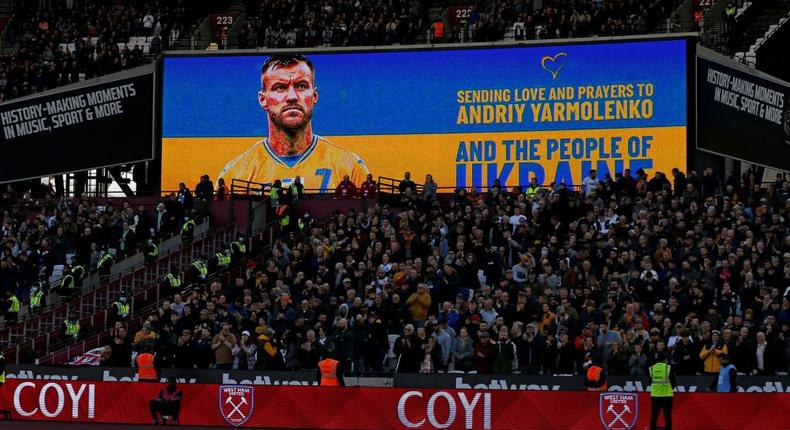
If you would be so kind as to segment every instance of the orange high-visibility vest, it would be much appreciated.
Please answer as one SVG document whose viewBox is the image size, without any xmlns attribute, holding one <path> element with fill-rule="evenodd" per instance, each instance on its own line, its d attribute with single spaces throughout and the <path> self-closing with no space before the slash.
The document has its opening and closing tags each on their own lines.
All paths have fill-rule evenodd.
<svg viewBox="0 0 790 430">
<path fill-rule="evenodd" d="M 443 22 L 439 21 L 438 21 L 433 24 L 434 26 L 433 33 L 434 31 L 434 38 L 437 39 L 442 39 L 444 35 L 444 26 Z"/>
<path fill-rule="evenodd" d="M 599 379 L 603 370 L 600 366 L 590 366 L 587 371 L 586 376 L 587 380 L 591 382 L 597 382 Z M 603 385 L 599 387 L 588 387 L 588 391 L 607 391 L 607 386 L 606 381 L 603 381 Z"/>
<path fill-rule="evenodd" d="M 138 368 L 138 379 L 148 381 L 157 381 L 158 377 L 154 365 L 154 355 L 150 353 L 143 353 L 138 355 L 136 359 Z"/>
<path fill-rule="evenodd" d="M 339 382 L 337 378 L 337 370 L 339 361 L 329 358 L 319 361 L 318 365 L 321 373 L 321 377 L 320 386 L 340 386 Z"/>
</svg>

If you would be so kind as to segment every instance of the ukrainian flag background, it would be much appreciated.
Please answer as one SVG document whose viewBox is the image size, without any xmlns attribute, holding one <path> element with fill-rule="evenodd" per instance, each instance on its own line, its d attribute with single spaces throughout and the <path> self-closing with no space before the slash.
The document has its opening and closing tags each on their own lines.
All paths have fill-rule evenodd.
<svg viewBox="0 0 790 430">
<path fill-rule="evenodd" d="M 686 168 L 687 123 L 686 40 L 680 39 L 561 45 L 436 50 L 324 53 L 306 54 L 314 63 L 319 99 L 313 114 L 313 132 L 361 156 L 374 176 L 400 177 L 408 169 L 419 183 L 430 172 L 441 186 L 486 186 L 499 177 L 509 185 L 526 184 L 532 174 L 547 184 L 555 180 L 577 185 L 590 167 L 614 173 L 625 168 L 668 171 L 673 167 Z M 260 69 L 267 55 L 211 56 L 165 57 L 164 66 L 162 137 L 162 189 L 176 189 L 178 182 L 208 174 L 213 180 L 226 163 L 268 134 L 266 114 L 256 102 L 260 86 Z M 653 94 L 649 98 L 653 105 L 652 117 L 633 119 L 549 121 L 534 120 L 529 100 L 521 122 L 481 124 L 457 124 L 459 108 L 458 91 L 465 90 L 544 88 L 548 96 L 550 88 L 611 85 L 652 84 Z M 599 152 L 561 157 L 559 152 L 550 153 L 549 139 L 596 138 L 608 143 L 613 138 L 621 138 L 620 152 L 602 159 Z M 529 154 L 506 151 L 504 140 L 540 140 Z M 492 141 L 496 149 L 478 158 L 463 157 L 472 142 Z M 629 137 L 649 142 L 650 147 L 628 154 Z M 598 102 L 623 98 L 599 98 Z M 578 98 L 561 102 L 585 101 Z"/>
</svg>

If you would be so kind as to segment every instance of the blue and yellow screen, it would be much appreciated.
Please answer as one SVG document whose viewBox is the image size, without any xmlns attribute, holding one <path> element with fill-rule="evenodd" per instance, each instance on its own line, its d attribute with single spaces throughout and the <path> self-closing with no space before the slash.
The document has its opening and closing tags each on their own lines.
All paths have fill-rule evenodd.
<svg viewBox="0 0 790 430">
<path fill-rule="evenodd" d="M 301 176 L 306 188 L 329 190 L 347 173 L 359 184 L 367 173 L 400 179 L 407 170 L 418 183 L 431 173 L 439 186 L 486 188 L 499 178 L 501 184 L 526 186 L 533 176 L 544 186 L 556 182 L 577 186 L 590 169 L 597 169 L 601 178 L 625 169 L 668 172 L 673 167 L 685 168 L 687 136 L 686 40 L 668 40 L 537 46 L 377 52 L 305 53 L 314 65 L 314 84 L 320 95 L 312 113 L 312 132 L 321 138 L 294 157 L 278 157 L 266 143 L 269 134 L 267 115 L 259 102 L 261 68 L 268 55 L 166 57 L 164 64 L 162 144 L 163 169 L 162 190 L 175 189 L 180 181 L 208 174 L 213 181 L 222 176 L 230 184 L 235 159 L 249 158 L 243 179 L 268 182 Z"/>
</svg>

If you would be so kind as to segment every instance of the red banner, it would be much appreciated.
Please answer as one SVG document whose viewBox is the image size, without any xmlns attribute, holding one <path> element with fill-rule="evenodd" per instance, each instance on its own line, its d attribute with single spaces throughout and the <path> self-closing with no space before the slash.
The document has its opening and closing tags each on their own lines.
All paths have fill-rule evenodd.
<svg viewBox="0 0 790 430">
<path fill-rule="evenodd" d="M 445 390 L 373 388 L 258 386 L 222 385 L 181 385 L 184 395 L 180 420 L 184 425 L 332 429 L 398 429 L 419 428 L 480 429 L 643 429 L 649 427 L 650 399 L 647 393 L 621 393 Z M 14 419 L 139 424 L 151 423 L 147 405 L 162 388 L 162 384 L 31 380 L 9 380 L 0 390 L 0 409 L 10 409 Z M 673 419 L 675 428 L 734 429 L 788 429 L 786 411 L 790 410 L 790 393 L 678 393 L 675 397 Z"/>
</svg>

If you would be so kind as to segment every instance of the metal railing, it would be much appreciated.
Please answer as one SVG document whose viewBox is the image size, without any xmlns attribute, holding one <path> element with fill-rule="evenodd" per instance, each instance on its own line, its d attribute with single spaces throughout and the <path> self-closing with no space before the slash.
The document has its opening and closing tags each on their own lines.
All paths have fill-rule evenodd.
<svg viewBox="0 0 790 430">
<path fill-rule="evenodd" d="M 53 312 L 65 304 L 68 308 L 68 305 L 76 300 L 81 300 L 84 296 L 80 296 L 80 299 L 70 298 L 66 299 L 67 302 L 50 303 L 52 298 L 59 295 L 56 288 L 59 279 L 50 283 L 48 288 L 45 291 L 48 304 L 35 313 L 30 313 L 26 306 L 29 301 L 29 297 L 20 301 L 24 308 L 25 313 L 20 312 L 20 317 L 24 320 L 13 325 L 7 325 L 0 329 L 0 348 L 6 343 L 11 342 L 13 337 L 27 337 L 27 328 L 32 325 L 36 325 L 36 320 L 40 320 L 45 315 L 49 312 Z M 98 283 L 103 281 L 109 284 L 124 279 L 125 275 L 146 269 L 147 263 L 143 262 L 127 268 L 119 272 L 106 277 L 100 277 L 95 269 L 88 272 L 82 282 L 88 282 L 90 290 L 95 290 Z M 170 256 L 172 252 L 180 250 L 180 247 L 168 249 L 162 249 L 163 252 L 157 261 Z M 127 256 L 127 258 L 115 260 L 114 267 L 131 257 L 136 256 L 139 252 Z M 176 236 L 173 234 L 166 239 L 169 240 Z M 164 242 L 159 242 L 160 246 Z M 90 295 L 92 291 L 86 294 Z M 18 332 L 22 330 L 21 334 Z"/>
<path fill-rule="evenodd" d="M 92 349 L 107 345 L 110 340 L 111 334 L 110 329 L 105 329 L 76 343 L 52 352 L 38 359 L 37 364 L 45 365 L 49 364 L 53 365 L 66 363 L 72 359 Z M 169 298 L 169 295 L 164 298 L 161 290 L 161 282 L 148 286 L 143 294 L 156 298 L 151 301 L 146 301 L 146 305 L 134 310 L 133 317 L 127 322 L 127 331 L 130 335 L 140 329 L 147 315 L 159 308 L 164 300 Z M 255 231 L 249 242 L 250 250 L 257 250 L 261 251 L 258 256 L 251 259 L 261 264 L 270 256 L 271 246 L 278 238 L 278 223 L 270 223 Z M 206 279 L 206 284 L 216 281 L 222 282 L 227 286 L 234 276 L 240 276 L 245 269 L 243 263 L 229 269 L 213 274 Z M 283 239 L 291 244 L 300 239 L 301 235 L 292 235 Z"/>
<path fill-rule="evenodd" d="M 95 328 L 98 315 L 104 315 L 105 319 L 101 319 L 102 325 L 106 320 L 106 312 L 112 302 L 122 293 L 132 296 L 130 304 L 133 310 L 142 291 L 152 283 L 158 283 L 170 269 L 171 263 L 183 267 L 189 264 L 199 255 L 212 253 L 222 245 L 231 241 L 235 234 L 235 225 L 227 225 L 212 229 L 195 238 L 191 244 L 181 246 L 162 256 L 154 263 L 140 268 L 130 268 L 114 280 L 78 298 L 71 300 L 40 314 L 37 318 L 27 321 L 8 330 L 0 341 L 8 345 L 3 351 L 9 363 L 20 362 L 22 352 L 35 355 L 45 354 L 58 345 L 59 328 L 70 312 L 76 312 L 80 317 L 80 324 Z"/>
</svg>

